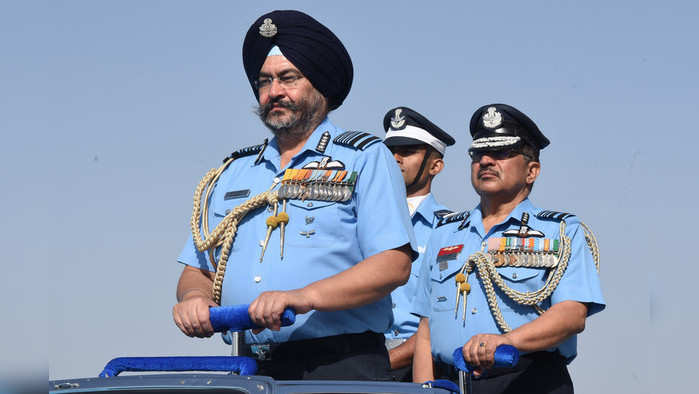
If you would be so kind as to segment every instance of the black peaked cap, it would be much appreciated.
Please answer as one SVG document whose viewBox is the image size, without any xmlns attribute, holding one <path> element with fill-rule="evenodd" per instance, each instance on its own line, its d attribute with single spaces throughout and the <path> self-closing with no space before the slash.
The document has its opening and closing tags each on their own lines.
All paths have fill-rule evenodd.
<svg viewBox="0 0 699 394">
<path fill-rule="evenodd" d="M 422 129 L 435 138 L 439 140 L 446 146 L 451 146 L 456 142 L 451 136 L 425 117 L 416 111 L 404 106 L 400 106 L 389 110 L 385 115 L 383 121 L 384 130 L 388 133 L 390 131 L 392 135 L 385 138 L 384 143 L 388 146 L 394 146 L 424 144 L 432 145 L 406 130 L 406 126 L 413 126 Z"/>
<path fill-rule="evenodd" d="M 244 67 L 250 84 L 258 101 L 259 96 L 254 83 L 258 79 L 260 70 L 270 50 L 274 45 L 278 46 L 285 57 L 304 74 L 317 90 L 327 98 L 330 110 L 338 108 L 349 93 L 353 78 L 353 66 L 350 56 L 341 41 L 326 27 L 307 14 L 293 10 L 275 10 L 260 17 L 251 25 L 245 37 L 242 50 Z"/>
<path fill-rule="evenodd" d="M 545 148 L 550 142 L 546 136 L 541 132 L 536 124 L 526 115 L 517 109 L 509 105 L 496 103 L 482 106 L 475 111 L 470 122 L 470 133 L 473 139 L 474 144 L 485 139 L 495 137 L 520 137 L 523 142 L 538 150 Z M 486 147 L 474 147 L 473 144 L 470 150 L 487 150 L 492 149 L 495 147 L 490 146 Z M 512 145 L 502 145 L 495 148 L 506 148 Z"/>
</svg>

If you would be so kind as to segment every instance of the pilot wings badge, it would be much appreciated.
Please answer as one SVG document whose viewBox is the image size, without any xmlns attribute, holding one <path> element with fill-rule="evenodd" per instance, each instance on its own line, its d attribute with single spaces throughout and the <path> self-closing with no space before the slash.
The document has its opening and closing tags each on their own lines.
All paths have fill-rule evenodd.
<svg viewBox="0 0 699 394">
<path fill-rule="evenodd" d="M 326 156 L 319 161 L 312 161 L 303 166 L 303 169 L 315 169 L 336 170 L 344 170 L 345 166 L 343 162 L 339 160 L 333 160 L 330 156 Z"/>
<path fill-rule="evenodd" d="M 482 118 L 484 126 L 490 128 L 494 128 L 499 127 L 502 123 L 502 115 L 497 111 L 495 107 L 489 107 L 487 110 L 487 114 L 483 115 L 483 118 Z"/>
<path fill-rule="evenodd" d="M 394 115 L 391 119 L 391 124 L 392 128 L 397 129 L 399 129 L 403 127 L 405 123 L 405 117 L 401 115 L 402 109 L 398 108 L 397 110 L 396 108 Z"/>
</svg>

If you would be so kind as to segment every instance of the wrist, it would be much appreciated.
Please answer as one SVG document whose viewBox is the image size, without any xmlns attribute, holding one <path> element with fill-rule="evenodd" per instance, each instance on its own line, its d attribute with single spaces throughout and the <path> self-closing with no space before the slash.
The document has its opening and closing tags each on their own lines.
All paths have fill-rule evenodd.
<svg viewBox="0 0 699 394">
<path fill-rule="evenodd" d="M 310 310 L 317 310 L 321 305 L 321 304 L 318 292 L 312 285 L 310 285 L 299 289 L 299 293 L 301 297 L 302 301 L 306 308 Z"/>
<path fill-rule="evenodd" d="M 510 332 L 503 334 L 502 335 L 506 342 L 507 343 L 513 346 L 518 349 L 519 349 L 515 336 L 511 330 Z"/>
</svg>

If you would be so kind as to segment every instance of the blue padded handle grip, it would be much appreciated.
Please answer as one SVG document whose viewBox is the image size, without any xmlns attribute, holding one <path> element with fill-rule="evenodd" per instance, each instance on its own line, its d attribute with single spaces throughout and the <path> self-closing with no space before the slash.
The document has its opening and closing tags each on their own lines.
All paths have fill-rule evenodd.
<svg viewBox="0 0 699 394">
<path fill-rule="evenodd" d="M 209 356 L 205 357 L 126 357 L 116 358 L 109 361 L 98 377 L 111 377 L 116 376 L 125 371 L 211 371 L 234 372 L 240 375 L 254 375 L 257 371 L 257 361 L 249 357 L 237 356 Z"/>
<path fill-rule="evenodd" d="M 253 323 L 248 313 L 249 305 L 236 305 L 234 306 L 211 307 L 209 310 L 210 316 L 210 321 L 215 332 L 236 331 L 241 331 L 250 329 L 261 328 Z M 288 308 L 282 313 L 281 320 L 281 326 L 289 326 L 295 323 L 296 314 L 292 309 Z"/>
<path fill-rule="evenodd" d="M 499 345 L 494 352 L 494 366 L 499 367 L 513 367 L 519 362 L 519 351 L 514 346 L 508 345 Z M 470 370 L 464 359 L 462 351 L 462 347 L 459 347 L 454 350 L 453 354 L 454 366 L 461 371 L 469 372 Z"/>
</svg>

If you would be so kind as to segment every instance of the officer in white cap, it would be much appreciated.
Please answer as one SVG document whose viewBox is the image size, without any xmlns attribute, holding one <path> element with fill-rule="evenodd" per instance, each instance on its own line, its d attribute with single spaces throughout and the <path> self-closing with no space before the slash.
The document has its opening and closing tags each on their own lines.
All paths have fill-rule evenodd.
<svg viewBox="0 0 699 394">
<path fill-rule="evenodd" d="M 431 192 L 431 185 L 435 177 L 444 167 L 443 159 L 446 147 L 455 144 L 453 138 L 419 113 L 407 107 L 397 107 L 388 111 L 384 118 L 383 126 L 387 133 L 384 142 L 393 154 L 400 169 L 406 186 L 408 206 L 420 256 L 424 253 L 425 247 L 432 231 L 438 224 L 440 219 L 451 211 L 437 201 Z M 414 350 L 415 334 L 419 321 L 418 317 L 409 312 L 415 294 L 420 261 L 419 257 L 412 265 L 411 275 L 407 284 L 396 289 L 391 293 L 394 318 L 394 324 L 386 334 L 386 345 L 389 352 L 393 379 L 400 381 L 412 381 L 412 358 Z"/>
</svg>

